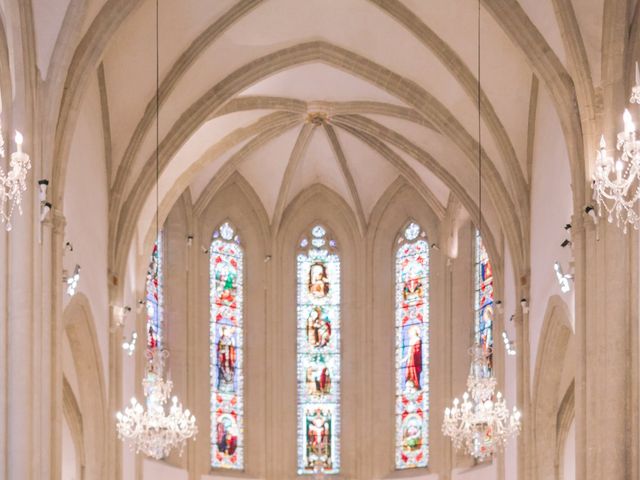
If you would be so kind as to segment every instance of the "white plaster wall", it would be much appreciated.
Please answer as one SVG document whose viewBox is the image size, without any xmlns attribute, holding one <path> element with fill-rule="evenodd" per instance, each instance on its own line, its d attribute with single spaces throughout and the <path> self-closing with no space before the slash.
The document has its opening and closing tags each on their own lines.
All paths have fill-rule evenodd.
<svg viewBox="0 0 640 480">
<path fill-rule="evenodd" d="M 495 480 L 497 477 L 497 471 L 496 464 L 494 461 L 493 463 L 484 465 L 479 465 L 469 469 L 458 469 L 453 471 L 451 476 L 452 480 Z"/>
<path fill-rule="evenodd" d="M 146 459 L 143 462 L 143 478 L 148 479 L 178 480 L 185 480 L 189 477 L 187 471 L 183 469 L 171 466 L 163 462 Z"/>
<path fill-rule="evenodd" d="M 572 212 L 572 201 L 571 182 L 568 157 L 560 124 L 547 90 L 541 87 L 539 98 L 532 173 L 531 198 L 531 276 L 529 325 L 531 360 L 530 358 L 531 377 L 533 381 L 540 334 L 549 297 L 556 294 L 561 296 L 570 308 L 572 325 L 575 312 L 573 290 L 567 294 L 561 293 L 553 267 L 555 260 L 560 261 L 566 274 L 571 256 L 571 247 L 561 248 L 560 243 L 570 235 L 563 228 L 566 223 L 570 223 Z"/>
<path fill-rule="evenodd" d="M 564 446 L 563 470 L 562 479 L 565 480 L 576 480 L 576 445 L 575 436 L 576 432 L 575 423 L 575 419 L 571 425 Z"/>
<path fill-rule="evenodd" d="M 42 78 L 46 79 L 49 65 L 55 46 L 70 0 L 33 0 L 31 3 L 33 8 L 34 26 L 36 41 L 37 64 Z"/>
<path fill-rule="evenodd" d="M 99 95 L 96 78 L 91 83 L 81 108 L 71 147 L 66 178 L 63 212 L 66 220 L 65 241 L 70 241 L 74 248 L 73 252 L 65 252 L 63 266 L 70 274 L 78 263 L 81 267 L 81 271 L 78 292 L 84 293 L 89 300 L 94 318 L 97 338 L 101 353 L 105 381 L 107 385 L 108 364 L 109 313 L 107 259 L 108 222 L 107 181 L 103 142 Z M 70 301 L 66 293 L 64 299 L 65 306 Z"/>
</svg>

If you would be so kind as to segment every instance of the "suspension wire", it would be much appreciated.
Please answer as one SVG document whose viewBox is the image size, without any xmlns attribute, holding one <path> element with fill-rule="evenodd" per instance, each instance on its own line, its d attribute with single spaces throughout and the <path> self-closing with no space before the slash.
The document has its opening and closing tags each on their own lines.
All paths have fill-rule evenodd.
<svg viewBox="0 0 640 480">
<path fill-rule="evenodd" d="M 481 0 L 478 0 L 477 7 L 478 10 L 477 15 L 477 104 L 478 126 L 478 199 L 478 212 L 479 216 L 478 225 L 479 223 L 478 232 L 482 238 L 482 140 L 481 117 L 481 35 L 480 31 L 481 23 Z"/>
<path fill-rule="evenodd" d="M 156 23 L 155 27 L 156 41 L 156 93 L 155 97 L 156 109 L 156 185 L 156 241 L 158 241 L 160 231 L 159 226 L 159 0 L 156 0 Z"/>
</svg>

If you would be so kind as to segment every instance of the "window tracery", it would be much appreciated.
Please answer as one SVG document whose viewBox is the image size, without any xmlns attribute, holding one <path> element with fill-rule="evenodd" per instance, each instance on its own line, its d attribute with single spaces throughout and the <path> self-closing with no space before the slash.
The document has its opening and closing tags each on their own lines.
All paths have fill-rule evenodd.
<svg viewBox="0 0 640 480">
<path fill-rule="evenodd" d="M 225 222 L 214 232 L 209 252 L 210 256 L 210 394 L 211 420 L 211 467 L 240 470 L 244 468 L 244 446 L 243 423 L 244 419 L 243 324 L 243 259 L 244 255 L 240 240 L 233 226 L 229 222 Z"/>
<path fill-rule="evenodd" d="M 429 459 L 429 249 L 425 233 L 417 223 L 410 222 L 398 238 L 395 257 L 395 316 L 396 418 L 395 463 L 397 469 L 427 467 Z"/>
<path fill-rule="evenodd" d="M 341 283 L 340 278 L 340 260 L 336 243 L 321 225 L 315 225 L 301 241 L 297 261 L 297 379 L 298 389 L 297 412 L 298 474 L 310 474 L 320 472 L 330 474 L 340 472 L 340 389 L 341 385 L 340 328 Z"/>
</svg>

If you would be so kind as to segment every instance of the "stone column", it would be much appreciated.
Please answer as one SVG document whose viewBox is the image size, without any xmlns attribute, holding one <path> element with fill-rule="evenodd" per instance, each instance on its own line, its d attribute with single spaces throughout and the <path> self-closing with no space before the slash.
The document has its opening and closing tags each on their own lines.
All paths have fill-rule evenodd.
<svg viewBox="0 0 640 480">
<path fill-rule="evenodd" d="M 614 224 L 608 223 L 605 216 L 595 227 L 590 218 L 584 218 L 585 227 L 576 232 L 574 247 L 576 252 L 576 332 L 578 351 L 576 389 L 577 449 L 577 478 L 622 480 L 632 478 L 633 457 L 637 455 L 635 439 L 630 424 L 631 413 L 637 406 L 632 406 L 632 349 L 635 344 L 631 314 L 632 280 L 632 253 L 638 249 L 632 241 L 634 235 L 626 234 Z M 616 133 L 622 129 L 621 115 L 627 104 L 629 93 L 625 87 L 625 54 L 629 14 L 627 2 L 622 0 L 605 1 L 602 44 L 602 129 L 612 154 Z M 585 145 L 587 161 L 592 163 L 597 145 Z M 576 216 L 582 215 L 583 206 L 575 205 Z"/>
</svg>

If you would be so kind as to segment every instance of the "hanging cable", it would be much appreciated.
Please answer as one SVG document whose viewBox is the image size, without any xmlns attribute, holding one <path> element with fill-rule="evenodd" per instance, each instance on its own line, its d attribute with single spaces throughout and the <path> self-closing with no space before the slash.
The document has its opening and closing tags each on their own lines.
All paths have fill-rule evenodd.
<svg viewBox="0 0 640 480">
<path fill-rule="evenodd" d="M 478 223 L 478 232 L 482 238 L 482 149 L 481 116 L 481 32 L 481 0 L 478 0 L 477 7 L 477 89 L 477 104 L 478 126 L 478 169 L 479 173 L 478 180 L 478 212 L 479 216 Z"/>
<path fill-rule="evenodd" d="M 156 241 L 158 241 L 160 232 L 159 225 L 159 0 L 156 0 L 156 23 L 155 27 L 156 41 L 156 93 L 155 97 L 156 109 L 156 185 Z"/>
</svg>

